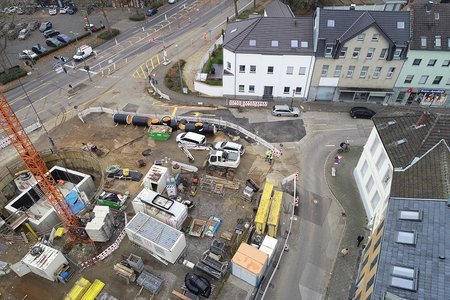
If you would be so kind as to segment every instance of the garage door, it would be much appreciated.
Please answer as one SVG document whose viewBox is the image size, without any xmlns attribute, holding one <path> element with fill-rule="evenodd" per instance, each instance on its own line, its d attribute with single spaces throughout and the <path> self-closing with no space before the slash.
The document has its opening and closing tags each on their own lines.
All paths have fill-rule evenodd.
<svg viewBox="0 0 450 300">
<path fill-rule="evenodd" d="M 317 93 L 316 96 L 316 100 L 327 101 L 332 101 L 334 96 L 335 88 L 336 87 L 318 87 Z"/>
</svg>

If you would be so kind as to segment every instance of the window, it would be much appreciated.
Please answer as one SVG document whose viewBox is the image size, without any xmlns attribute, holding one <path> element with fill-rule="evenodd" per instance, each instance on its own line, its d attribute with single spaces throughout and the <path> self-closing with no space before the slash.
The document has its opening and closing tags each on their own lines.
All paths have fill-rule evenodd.
<svg viewBox="0 0 450 300">
<path fill-rule="evenodd" d="M 438 85 L 438 83 L 439 85 L 443 77 L 441 76 L 436 76 L 435 79 L 434 79 L 432 84 Z"/>
<path fill-rule="evenodd" d="M 405 29 L 405 22 L 403 21 L 398 21 L 397 24 L 397 29 Z"/>
<path fill-rule="evenodd" d="M 245 65 L 240 65 L 239 68 L 239 72 L 241 73 L 245 73 Z"/>
<path fill-rule="evenodd" d="M 379 58 L 381 59 L 385 59 L 386 57 L 387 52 L 388 50 L 387 48 L 383 48 L 382 50 L 381 48 L 381 52 Z"/>
<path fill-rule="evenodd" d="M 430 59 L 427 65 L 428 66 L 435 66 L 437 60 L 435 59 Z"/>
<path fill-rule="evenodd" d="M 301 94 L 302 90 L 302 87 L 296 87 L 295 90 L 295 94 Z"/>
<path fill-rule="evenodd" d="M 306 67 L 300 67 L 299 70 L 299 75 L 305 75 L 306 73 Z"/>
<path fill-rule="evenodd" d="M 449 67 L 450 65 L 450 60 L 444 60 L 442 64 L 442 67 Z"/>
<path fill-rule="evenodd" d="M 374 139 L 374 140 L 370 148 L 370 151 L 373 156 L 375 154 L 377 150 L 379 145 L 379 141 L 378 139 Z"/>
<path fill-rule="evenodd" d="M 421 37 L 421 47 L 426 47 L 427 45 L 427 37 Z"/>
<path fill-rule="evenodd" d="M 348 48 L 346 47 L 342 47 L 340 51 L 339 57 L 341 58 L 345 58 L 346 54 Z"/>
<path fill-rule="evenodd" d="M 250 73 L 256 73 L 256 65 L 250 65 Z"/>
<path fill-rule="evenodd" d="M 381 73 L 382 67 L 376 67 L 374 70 L 374 72 L 372 78 L 374 79 L 378 79 Z"/>
<path fill-rule="evenodd" d="M 385 161 L 385 157 L 382 151 L 380 154 L 380 155 L 377 160 L 376 165 L 379 170 L 380 170 L 383 165 Z"/>
<path fill-rule="evenodd" d="M 380 200 L 380 196 L 378 192 L 376 192 L 373 197 L 371 201 L 372 206 L 373 208 L 377 207 L 378 204 Z"/>
<path fill-rule="evenodd" d="M 249 46 L 256 46 L 256 40 L 249 40 Z"/>
<path fill-rule="evenodd" d="M 298 48 L 298 40 L 291 40 L 291 48 Z"/>
<path fill-rule="evenodd" d="M 335 27 L 335 20 L 327 20 L 327 27 Z"/>
<path fill-rule="evenodd" d="M 386 78 L 388 79 L 392 78 L 395 71 L 395 67 L 390 67 L 388 70 Z"/>
<path fill-rule="evenodd" d="M 267 71 L 268 74 L 273 74 L 274 70 L 274 67 L 272 66 L 268 66 Z"/>
<path fill-rule="evenodd" d="M 355 66 L 349 66 L 347 73 L 347 77 L 352 77 L 355 69 Z"/>
<path fill-rule="evenodd" d="M 360 53 L 361 49 L 360 47 L 356 47 L 355 49 L 354 47 L 354 50 L 352 54 L 352 58 L 358 58 Z"/>
<path fill-rule="evenodd" d="M 435 20 L 439 20 L 440 18 L 439 12 L 435 12 L 434 15 Z"/>
<path fill-rule="evenodd" d="M 239 92 L 244 92 L 245 90 L 245 85 L 239 85 Z"/>
<path fill-rule="evenodd" d="M 328 72 L 329 66 L 330 65 L 323 65 L 322 68 L 321 73 L 321 77 L 326 77 Z"/>
<path fill-rule="evenodd" d="M 379 36 L 381 35 L 377 34 L 373 34 L 372 39 L 372 41 L 378 41 L 379 40 Z"/>
<path fill-rule="evenodd" d="M 325 57 L 332 57 L 333 45 L 331 44 L 327 44 L 326 46 L 325 53 Z"/>
<path fill-rule="evenodd" d="M 423 59 L 414 59 L 413 64 L 414 65 L 419 66 L 422 60 Z"/>
<path fill-rule="evenodd" d="M 290 87 L 284 87 L 284 89 L 283 93 L 285 94 L 289 94 L 290 90 Z"/>
<path fill-rule="evenodd" d="M 361 78 L 365 78 L 367 75 L 369 67 L 367 66 L 363 66 L 361 70 L 360 75 L 359 77 Z"/>
<path fill-rule="evenodd" d="M 365 33 L 362 33 L 358 35 L 357 38 L 358 41 L 364 41 L 365 37 Z"/>
<path fill-rule="evenodd" d="M 446 85 L 450 85 L 450 78 L 449 78 L 446 84 Z"/>
<path fill-rule="evenodd" d="M 308 42 L 306 41 L 301 41 L 301 48 L 308 48 Z"/>
<path fill-rule="evenodd" d="M 249 85 L 249 93 L 254 93 L 255 91 L 255 86 L 253 85 Z"/>
<path fill-rule="evenodd" d="M 419 221 L 423 218 L 422 217 L 423 214 L 421 210 L 401 210 L 399 214 L 399 219 L 402 220 L 408 220 Z"/>
<path fill-rule="evenodd" d="M 231 68 L 231 62 L 227 62 L 227 69 L 230 70 Z"/>
<path fill-rule="evenodd" d="M 414 77 L 414 75 L 407 75 L 405 79 L 404 83 L 411 83 Z"/>
<path fill-rule="evenodd" d="M 396 242 L 399 243 L 404 244 L 415 245 L 416 243 L 416 233 L 412 231 L 398 231 L 397 233 Z"/>
<path fill-rule="evenodd" d="M 376 48 L 369 48 L 366 56 L 367 59 L 372 59 L 374 55 L 375 49 Z"/>
<path fill-rule="evenodd" d="M 394 53 L 393 59 L 400 59 L 401 57 L 401 53 L 402 55 L 403 50 L 401 47 L 400 49 L 396 49 Z"/>
<path fill-rule="evenodd" d="M 436 48 L 440 48 L 441 46 L 441 36 L 435 36 L 435 46 Z"/>
<path fill-rule="evenodd" d="M 342 65 L 337 65 L 335 69 L 334 76 L 335 77 L 340 77 L 341 72 L 342 68 Z"/>
<path fill-rule="evenodd" d="M 418 83 L 421 84 L 425 84 L 428 79 L 429 76 L 426 75 L 422 75 Z"/>
<path fill-rule="evenodd" d="M 293 75 L 293 73 L 294 67 L 292 66 L 288 66 L 287 69 L 286 74 L 289 75 Z"/>
<path fill-rule="evenodd" d="M 374 184 L 374 180 L 373 180 L 372 176 L 371 176 L 366 184 L 366 187 L 365 185 L 367 193 L 371 193 L 370 192 Z"/>
<path fill-rule="evenodd" d="M 272 40 L 271 42 L 271 46 L 274 47 L 278 47 L 278 41 L 276 40 Z"/>
<path fill-rule="evenodd" d="M 391 286 L 403 289 L 411 290 L 415 291 L 416 290 L 417 276 L 417 270 L 413 268 L 403 267 L 397 266 L 393 266 L 391 278 L 391 283 L 390 281 Z"/>
<path fill-rule="evenodd" d="M 447 47 L 450 48 L 450 37 L 448 37 L 447 40 Z"/>
<path fill-rule="evenodd" d="M 364 161 L 364 163 L 361 168 L 361 172 L 363 175 L 363 177 L 366 173 L 368 168 L 368 164 L 367 161 Z"/>
</svg>

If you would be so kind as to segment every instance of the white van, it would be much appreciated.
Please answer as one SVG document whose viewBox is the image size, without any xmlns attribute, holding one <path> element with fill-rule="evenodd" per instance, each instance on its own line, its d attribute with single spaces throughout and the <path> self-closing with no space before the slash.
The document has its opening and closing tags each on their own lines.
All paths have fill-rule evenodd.
<svg viewBox="0 0 450 300">
<path fill-rule="evenodd" d="M 206 144 L 206 137 L 203 135 L 192 132 L 186 132 L 188 133 L 183 133 L 179 134 L 176 138 L 176 142 L 179 144 L 182 144 L 186 146 L 205 146 Z"/>
<path fill-rule="evenodd" d="M 94 53 L 92 47 L 88 45 L 84 45 L 78 48 L 76 53 L 73 57 L 73 58 L 75 61 L 79 61 L 84 59 L 90 56 Z"/>
</svg>

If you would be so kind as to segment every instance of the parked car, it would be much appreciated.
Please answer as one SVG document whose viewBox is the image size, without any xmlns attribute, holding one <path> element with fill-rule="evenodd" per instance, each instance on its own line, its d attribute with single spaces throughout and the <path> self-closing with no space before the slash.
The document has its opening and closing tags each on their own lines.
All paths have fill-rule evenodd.
<svg viewBox="0 0 450 300">
<path fill-rule="evenodd" d="M 44 38 L 47 38 L 54 37 L 60 34 L 60 32 L 52 29 L 51 29 L 44 31 Z"/>
<path fill-rule="evenodd" d="M 38 58 L 38 55 L 32 51 L 30 50 L 24 50 L 19 53 L 19 58 L 22 59 L 32 59 L 34 60 Z"/>
<path fill-rule="evenodd" d="M 74 40 L 70 37 L 64 34 L 60 34 L 55 38 L 58 40 L 63 43 L 69 43 Z"/>
<path fill-rule="evenodd" d="M 290 116 L 297 117 L 300 115 L 300 111 L 299 108 L 295 107 L 291 107 L 287 105 L 274 105 L 272 109 L 272 115 L 277 116 Z"/>
<path fill-rule="evenodd" d="M 350 116 L 355 119 L 357 118 L 370 119 L 376 114 L 376 112 L 366 107 L 353 107 L 350 111 Z"/>
<path fill-rule="evenodd" d="M 47 49 L 39 44 L 37 44 L 33 46 L 32 45 L 31 49 L 34 53 L 38 54 L 42 54 L 47 51 Z"/>
<path fill-rule="evenodd" d="M 28 29 L 23 29 L 21 30 L 20 31 L 18 37 L 19 39 L 23 40 L 27 39 L 30 35 L 30 30 Z"/>
<path fill-rule="evenodd" d="M 49 21 L 44 21 L 46 22 L 42 22 L 39 28 L 39 31 L 43 32 L 52 28 L 52 23 Z"/>
<path fill-rule="evenodd" d="M 75 61 L 79 61 L 84 59 L 92 55 L 93 54 L 93 50 L 91 46 L 87 45 L 84 45 L 78 48 L 76 53 L 73 57 L 73 58 Z"/>
<path fill-rule="evenodd" d="M 151 16 L 155 15 L 158 11 L 157 8 L 151 8 L 147 10 L 146 14 L 147 16 Z"/>
<path fill-rule="evenodd" d="M 50 47 L 58 47 L 64 44 L 55 38 L 49 38 L 47 39 L 46 40 L 46 44 Z"/>
<path fill-rule="evenodd" d="M 106 26 L 102 25 L 99 27 L 98 27 L 93 24 L 89 24 L 89 26 L 85 26 L 84 29 L 86 31 L 96 32 L 105 28 L 105 27 Z"/>
<path fill-rule="evenodd" d="M 174 0 L 168 0 L 168 3 L 170 4 L 174 4 L 178 1 Z"/>
<path fill-rule="evenodd" d="M 206 137 L 203 135 L 192 132 L 186 132 L 188 133 L 183 133 L 179 134 L 176 138 L 176 142 L 183 145 L 188 146 L 205 146 L 206 144 Z"/>
<path fill-rule="evenodd" d="M 60 8 L 59 11 L 60 14 L 66 14 L 67 12 L 68 7 L 63 7 L 65 8 Z"/>
<path fill-rule="evenodd" d="M 28 29 L 31 31 L 33 31 L 37 29 L 38 27 L 39 29 L 39 21 L 35 20 L 31 21 L 30 21 L 27 26 L 27 30 Z"/>
<path fill-rule="evenodd" d="M 225 151 L 226 152 L 230 151 L 235 152 L 239 152 L 241 156 L 245 153 L 245 148 L 243 145 L 236 143 L 228 141 L 222 141 L 214 144 L 214 149 L 219 150 Z"/>
<path fill-rule="evenodd" d="M 49 15 L 57 15 L 57 8 L 55 7 L 50 7 L 49 10 Z"/>
<path fill-rule="evenodd" d="M 74 6 L 69 6 L 67 9 L 67 13 L 70 15 L 72 15 L 76 13 L 77 12 L 77 8 Z"/>
</svg>

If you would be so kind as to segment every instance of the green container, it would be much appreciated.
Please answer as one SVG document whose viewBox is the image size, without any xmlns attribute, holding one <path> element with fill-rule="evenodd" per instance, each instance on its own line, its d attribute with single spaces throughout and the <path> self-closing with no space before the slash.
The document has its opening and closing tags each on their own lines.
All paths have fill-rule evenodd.
<svg viewBox="0 0 450 300">
<path fill-rule="evenodd" d="M 97 198 L 96 199 L 96 200 L 99 204 L 110 207 L 116 209 L 120 209 L 122 205 L 121 203 L 118 203 L 110 201 Z"/>
<path fill-rule="evenodd" d="M 171 133 L 167 132 L 149 132 L 148 135 L 155 140 L 161 140 L 159 141 L 165 140 L 169 140 L 171 136 Z"/>
</svg>

